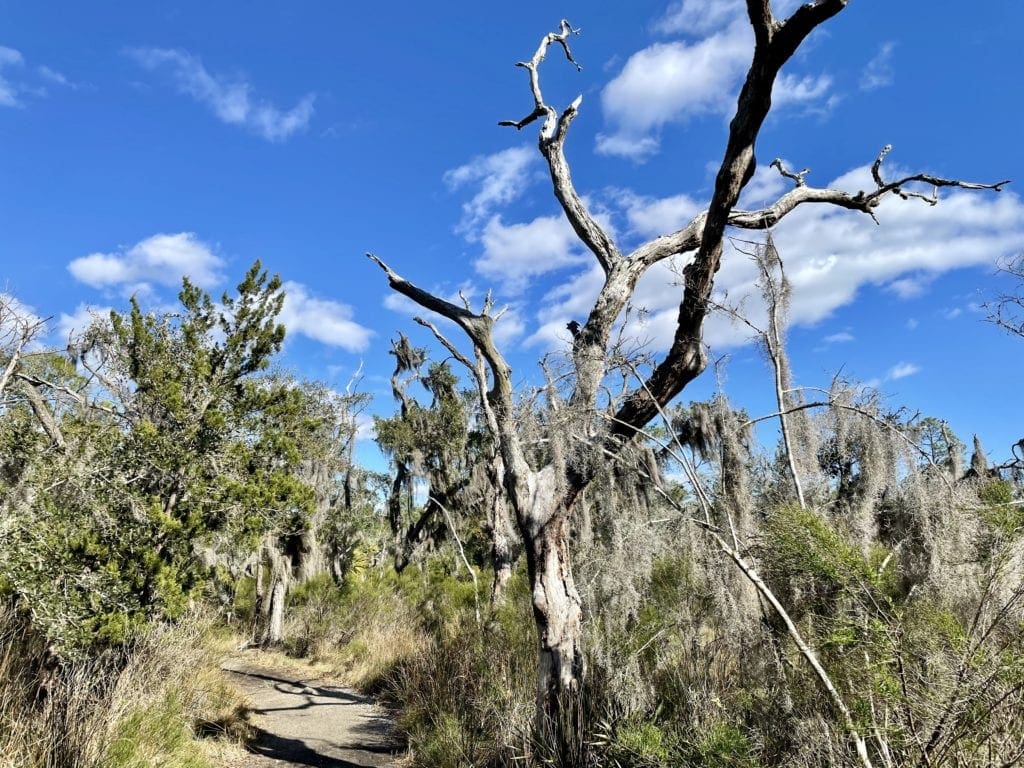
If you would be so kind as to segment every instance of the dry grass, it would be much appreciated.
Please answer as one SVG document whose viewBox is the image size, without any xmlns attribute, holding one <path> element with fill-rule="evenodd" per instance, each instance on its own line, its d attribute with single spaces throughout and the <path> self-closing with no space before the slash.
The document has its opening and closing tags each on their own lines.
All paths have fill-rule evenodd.
<svg viewBox="0 0 1024 768">
<path fill-rule="evenodd" d="M 282 651 L 268 651 L 265 660 L 268 664 L 286 669 L 300 657 L 327 676 L 364 691 L 376 691 L 390 672 L 429 645 L 430 640 L 409 600 L 390 579 L 371 579 L 340 592 L 329 581 L 314 585 L 298 600 L 289 613 L 284 630 L 285 641 Z"/>
<path fill-rule="evenodd" d="M 179 768 L 210 768 L 236 761 L 242 754 L 240 745 L 246 730 L 244 702 L 217 667 L 221 649 L 213 639 L 209 622 L 195 615 L 173 627 L 157 627 L 124 650 L 108 652 L 93 660 L 58 661 L 24 623 L 8 611 L 0 619 L 0 699 L 0 768 L 141 768 L 158 765 Z"/>
</svg>

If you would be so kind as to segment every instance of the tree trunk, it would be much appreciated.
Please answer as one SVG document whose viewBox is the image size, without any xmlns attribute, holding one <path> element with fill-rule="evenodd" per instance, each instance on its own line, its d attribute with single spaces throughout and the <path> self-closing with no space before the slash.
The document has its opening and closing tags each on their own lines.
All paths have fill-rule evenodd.
<svg viewBox="0 0 1024 768">
<path fill-rule="evenodd" d="M 262 647 L 281 643 L 285 605 L 291 572 L 290 558 L 279 551 L 275 542 L 265 543 L 257 572 L 257 623 L 255 635 Z"/>
<path fill-rule="evenodd" d="M 287 590 L 287 581 L 281 577 L 274 580 L 270 595 L 270 606 L 269 617 L 262 645 L 269 646 L 280 644 L 282 640 L 282 631 L 284 611 L 284 606 Z"/>
<path fill-rule="evenodd" d="M 496 511 L 494 523 L 491 533 L 491 548 L 492 562 L 494 573 L 490 598 L 490 606 L 492 611 L 504 603 L 506 587 L 511 577 L 513 560 L 510 533 L 508 529 L 507 512 Z"/>
<path fill-rule="evenodd" d="M 502 485 L 504 474 L 504 466 L 500 456 L 496 454 L 486 468 L 489 497 L 487 501 L 485 528 L 489 536 L 491 547 L 491 557 L 494 574 L 490 598 L 490 607 L 492 611 L 504 603 L 505 590 L 511 577 L 515 558 L 512 550 L 514 533 L 506 496 L 502 491 Z"/>
<path fill-rule="evenodd" d="M 538 635 L 538 723 L 546 719 L 557 722 L 564 699 L 578 693 L 582 685 L 585 668 L 582 640 L 581 601 L 572 572 L 569 542 L 569 510 L 552 466 L 542 471 L 529 474 L 529 508 L 518 507 L 516 518 L 523 539 L 531 587 L 532 602 Z M 524 496 L 518 495 L 519 501 L 525 501 Z"/>
<path fill-rule="evenodd" d="M 310 523 L 309 528 L 301 533 L 299 539 L 297 571 L 297 583 L 304 583 L 328 571 L 325 554 L 318 535 L 323 518 L 318 515 Z"/>
<path fill-rule="evenodd" d="M 538 671 L 538 695 L 539 709 L 548 716 L 558 714 L 564 696 L 578 693 L 583 680 L 584 662 L 582 643 L 581 601 L 571 569 L 568 539 L 568 523 L 565 516 L 559 515 L 540 531 L 526 548 L 532 589 L 532 599 L 539 640 Z"/>
</svg>

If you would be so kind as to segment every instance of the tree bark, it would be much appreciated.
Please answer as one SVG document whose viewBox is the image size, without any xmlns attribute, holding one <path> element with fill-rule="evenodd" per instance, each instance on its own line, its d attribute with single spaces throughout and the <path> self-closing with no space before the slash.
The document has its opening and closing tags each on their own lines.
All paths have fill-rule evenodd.
<svg viewBox="0 0 1024 768">
<path fill-rule="evenodd" d="M 487 516 L 487 528 L 489 529 L 491 545 L 491 559 L 494 572 L 490 598 L 490 607 L 492 611 L 504 603 L 505 591 L 512 574 L 513 562 L 511 522 L 509 516 L 506 501 L 500 490 L 500 475 L 494 479 L 495 493 L 490 501 Z"/>
<path fill-rule="evenodd" d="M 567 514 L 558 514 L 535 535 L 527 541 L 526 554 L 532 592 L 532 601 L 538 634 L 538 716 L 553 717 L 559 710 L 565 697 L 579 693 L 585 669 L 583 646 L 581 601 L 572 572 L 569 545 Z"/>
<path fill-rule="evenodd" d="M 257 614 L 256 637 L 259 644 L 265 647 L 280 644 L 283 637 L 283 620 L 292 567 L 291 558 L 279 551 L 276 539 L 265 543 L 257 574 Z"/>
</svg>

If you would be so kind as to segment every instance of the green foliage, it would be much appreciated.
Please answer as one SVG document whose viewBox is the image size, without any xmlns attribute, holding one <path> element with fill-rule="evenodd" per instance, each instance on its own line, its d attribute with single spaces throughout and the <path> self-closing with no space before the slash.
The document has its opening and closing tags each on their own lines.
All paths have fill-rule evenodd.
<svg viewBox="0 0 1024 768">
<path fill-rule="evenodd" d="M 205 759 L 193 737 L 193 732 L 183 711 L 180 691 L 172 688 L 157 702 L 138 708 L 117 724 L 108 753 L 101 764 L 102 768 L 150 768 L 157 759 L 160 765 L 169 768 L 211 768 L 210 763 Z"/>
<path fill-rule="evenodd" d="M 312 510 L 315 495 L 299 472 L 304 453 L 329 416 L 313 406 L 313 397 L 291 381 L 261 376 L 283 343 L 284 329 L 276 320 L 283 301 L 280 278 L 268 276 L 257 261 L 247 273 L 234 296 L 225 295 L 218 306 L 187 278 L 179 295 L 182 311 L 171 314 L 146 313 L 134 297 L 127 313 L 112 312 L 108 323 L 96 323 L 86 334 L 78 352 L 96 373 L 90 397 L 100 408 L 72 400 L 53 412 L 67 445 L 64 451 L 52 450 L 26 404 L 17 404 L 0 414 L 0 488 L 6 496 L 4 513 L 14 522 L 0 548 L 3 578 L 9 589 L 67 655 L 127 642 L 150 620 L 180 618 L 187 606 L 202 597 L 211 574 L 196 552 L 210 545 L 250 548 L 266 530 L 302 531 Z M 54 354 L 32 357 L 26 370 L 71 391 L 88 386 L 67 357 Z"/>
<path fill-rule="evenodd" d="M 699 742 L 695 764 L 710 768 L 753 768 L 758 765 L 755 751 L 746 734 L 733 723 L 719 722 L 704 732 Z"/>
<path fill-rule="evenodd" d="M 1024 504 L 1015 503 L 1013 485 L 1008 481 L 996 478 L 992 478 L 985 481 L 978 491 L 978 496 L 983 506 L 980 514 L 987 524 L 993 528 L 996 534 L 1004 538 L 1013 538 L 1024 532 Z"/>
<path fill-rule="evenodd" d="M 326 653 L 345 605 L 343 592 L 339 590 L 329 575 L 322 574 L 292 588 L 288 593 L 289 619 L 292 628 L 287 638 L 285 647 L 287 651 L 298 657 L 318 657 Z"/>
<path fill-rule="evenodd" d="M 871 584 L 877 582 L 877 572 L 872 569 L 859 550 L 851 544 L 820 515 L 814 511 L 790 504 L 777 507 L 768 514 L 761 531 L 769 572 L 781 577 L 815 579 L 836 587 L 849 586 L 859 580 Z"/>
</svg>

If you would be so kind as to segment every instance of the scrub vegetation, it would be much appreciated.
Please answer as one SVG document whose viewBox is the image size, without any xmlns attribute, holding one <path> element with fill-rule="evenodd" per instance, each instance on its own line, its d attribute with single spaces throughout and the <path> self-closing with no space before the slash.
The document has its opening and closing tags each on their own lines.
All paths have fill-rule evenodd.
<svg viewBox="0 0 1024 768">
<path fill-rule="evenodd" d="M 753 150 L 780 69 L 812 32 L 845 9 L 846 0 L 819 0 L 777 20 L 769 3 L 747 2 L 756 42 L 708 209 L 680 228 L 623 254 L 573 185 L 563 147 L 582 102 L 555 109 L 541 95 L 541 67 L 552 47 L 574 64 L 566 20 L 521 65 L 529 79 L 527 115 L 504 127 L 540 127 L 538 142 L 564 215 L 605 276 L 585 323 L 570 323 L 571 348 L 543 359 L 539 386 L 522 385 L 493 339 L 496 307 L 449 302 L 417 286 L 372 254 L 394 291 L 434 314 L 394 338 L 393 413 L 375 418 L 375 441 L 388 462 L 386 473 L 359 467 L 353 450 L 370 401 L 356 376 L 343 391 L 281 371 L 283 282 L 254 263 L 235 290 L 215 300 L 185 278 L 175 310 L 149 308 L 134 299 L 58 349 L 45 346 L 46 330 L 6 297 L 0 305 L 0 765 L 55 768 L 204 767 L 235 761 L 250 735 L 245 704 L 218 666 L 240 644 L 316 664 L 390 706 L 413 766 L 628 766 L 962 768 L 1015 765 L 1024 759 L 1024 439 L 994 465 L 977 437 L 956 436 L 945 421 L 891 406 L 881 392 L 853 381 L 795 382 L 786 345 L 790 288 L 771 228 L 806 202 L 839 206 L 873 217 L 880 198 L 899 196 L 905 205 L 938 204 L 937 191 L 950 186 L 992 195 L 1003 187 L 918 174 L 888 180 L 878 154 L 870 191 L 817 189 L 776 161 L 792 188 L 763 211 L 738 210 L 736 201 L 756 168 Z M 724 386 L 706 401 L 689 400 L 684 389 L 710 365 L 701 332 L 710 313 L 724 313 L 750 329 L 765 355 L 764 382 L 774 412 L 755 415 L 735 406 Z M 626 334 L 634 289 L 649 267 L 683 256 L 678 324 L 671 348 L 659 358 Z M 757 269 L 766 318 L 762 327 L 713 290 L 725 239 L 740 231 Z M 1018 336 L 1021 287 L 990 304 L 993 323 Z"/>
</svg>

